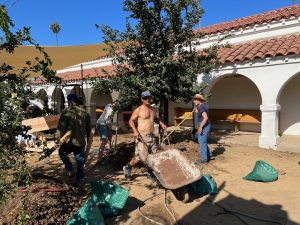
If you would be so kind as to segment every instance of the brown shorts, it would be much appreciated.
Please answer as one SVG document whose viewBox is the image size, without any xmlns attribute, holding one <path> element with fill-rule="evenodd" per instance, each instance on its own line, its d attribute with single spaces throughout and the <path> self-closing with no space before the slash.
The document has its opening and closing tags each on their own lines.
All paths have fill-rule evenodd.
<svg viewBox="0 0 300 225">
<path fill-rule="evenodd" d="M 138 161 L 146 162 L 147 158 L 149 153 L 156 153 L 157 151 L 157 146 L 155 142 L 155 136 L 152 134 L 146 134 L 148 135 L 141 134 L 141 138 L 137 138 L 136 140 L 135 151 L 135 159 Z M 141 139 L 142 137 L 143 141 L 139 139 Z"/>
</svg>

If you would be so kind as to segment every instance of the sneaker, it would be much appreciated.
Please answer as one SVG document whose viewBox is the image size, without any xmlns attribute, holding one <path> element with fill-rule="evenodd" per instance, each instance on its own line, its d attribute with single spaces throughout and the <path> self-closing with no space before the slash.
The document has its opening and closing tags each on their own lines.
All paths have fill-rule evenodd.
<svg viewBox="0 0 300 225">
<path fill-rule="evenodd" d="M 84 184 L 83 180 L 79 181 L 80 180 L 76 180 L 75 184 L 74 182 L 74 187 L 78 188 L 79 190 L 84 191 L 85 190 L 84 185 Z"/>
<path fill-rule="evenodd" d="M 123 170 L 125 178 L 128 180 L 132 180 L 132 178 L 131 169 L 126 165 L 127 166 L 123 166 Z"/>
<path fill-rule="evenodd" d="M 215 160 L 215 156 L 211 156 L 210 155 L 209 160 Z"/>
<path fill-rule="evenodd" d="M 197 160 L 199 161 L 195 161 L 194 164 L 199 165 L 203 165 L 207 164 L 207 161 Z"/>
</svg>

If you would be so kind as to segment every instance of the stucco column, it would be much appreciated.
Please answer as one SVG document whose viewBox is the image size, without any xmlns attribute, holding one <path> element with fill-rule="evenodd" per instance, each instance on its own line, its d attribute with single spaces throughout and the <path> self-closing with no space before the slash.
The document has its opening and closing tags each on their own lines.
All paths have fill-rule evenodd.
<svg viewBox="0 0 300 225">
<path fill-rule="evenodd" d="M 86 105 L 86 111 L 89 113 L 91 117 L 91 121 L 92 125 L 95 125 L 96 123 L 97 118 L 96 117 L 96 103 L 91 102 L 89 105 Z"/>
<path fill-rule="evenodd" d="M 270 148 L 276 150 L 277 146 L 279 142 L 278 127 L 278 113 L 281 108 L 281 106 L 277 104 L 275 105 L 261 105 L 260 108 L 262 115 L 261 134 L 259 138 L 259 146 L 262 148 Z"/>
</svg>

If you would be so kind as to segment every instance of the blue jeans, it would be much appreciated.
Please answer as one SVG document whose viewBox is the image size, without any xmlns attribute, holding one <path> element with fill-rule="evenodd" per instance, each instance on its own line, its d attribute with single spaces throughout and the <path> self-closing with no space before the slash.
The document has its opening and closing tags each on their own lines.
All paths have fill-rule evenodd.
<svg viewBox="0 0 300 225">
<path fill-rule="evenodd" d="M 77 166 L 76 180 L 79 182 L 80 182 L 83 180 L 84 176 L 84 152 L 85 146 L 80 147 L 76 146 L 70 146 L 62 145 L 60 149 L 59 150 L 59 155 L 65 166 L 65 169 L 70 172 L 71 172 L 74 170 L 73 165 L 70 160 L 68 156 L 72 151 L 74 155 L 76 160 Z"/>
<path fill-rule="evenodd" d="M 210 130 L 211 126 L 210 122 L 209 124 L 207 124 L 203 127 L 202 134 L 198 134 L 198 142 L 200 145 L 201 161 L 206 162 L 209 160 L 207 159 L 213 156 L 209 149 L 208 145 L 207 144 L 208 134 Z"/>
<path fill-rule="evenodd" d="M 98 132 L 100 139 L 100 141 L 105 140 L 107 139 L 109 135 L 109 131 L 107 126 L 105 125 L 100 124 L 96 123 L 96 128 Z"/>
</svg>

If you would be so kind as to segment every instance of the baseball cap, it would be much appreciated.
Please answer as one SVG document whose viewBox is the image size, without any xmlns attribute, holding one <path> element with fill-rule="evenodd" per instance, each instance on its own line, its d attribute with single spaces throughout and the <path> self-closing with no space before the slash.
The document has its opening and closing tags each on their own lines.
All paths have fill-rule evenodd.
<svg viewBox="0 0 300 225">
<path fill-rule="evenodd" d="M 77 102 L 78 102 L 78 96 L 76 94 L 72 93 L 71 93 L 67 95 L 67 99 L 70 103 L 70 101 Z"/>
<path fill-rule="evenodd" d="M 149 91 L 144 91 L 143 93 L 142 91 L 141 98 L 149 97 L 153 97 Z"/>
</svg>

